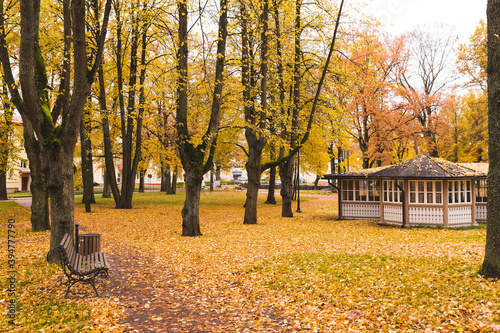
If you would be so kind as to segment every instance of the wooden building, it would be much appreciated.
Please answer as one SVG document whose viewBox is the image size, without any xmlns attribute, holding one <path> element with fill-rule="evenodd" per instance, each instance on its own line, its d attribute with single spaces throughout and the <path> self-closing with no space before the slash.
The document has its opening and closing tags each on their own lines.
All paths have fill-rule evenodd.
<svg viewBox="0 0 500 333">
<path fill-rule="evenodd" d="M 379 220 L 380 224 L 406 227 L 411 226 L 432 226 L 455 227 L 477 225 L 477 221 L 486 221 L 486 212 L 487 196 L 486 191 L 487 163 L 454 163 L 438 158 L 434 158 L 427 155 L 422 155 L 400 164 L 337 174 L 331 174 L 323 176 L 338 190 L 339 219 L 362 219 Z"/>
</svg>

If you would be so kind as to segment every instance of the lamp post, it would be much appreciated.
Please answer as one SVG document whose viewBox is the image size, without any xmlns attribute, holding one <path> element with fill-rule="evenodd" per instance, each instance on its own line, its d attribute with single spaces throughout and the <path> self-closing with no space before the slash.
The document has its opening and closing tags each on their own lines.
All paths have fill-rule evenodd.
<svg viewBox="0 0 500 333">
<path fill-rule="evenodd" d="M 300 146 L 299 149 L 297 151 L 297 189 L 297 208 L 296 212 L 300 213 L 302 212 L 300 208 Z"/>
</svg>

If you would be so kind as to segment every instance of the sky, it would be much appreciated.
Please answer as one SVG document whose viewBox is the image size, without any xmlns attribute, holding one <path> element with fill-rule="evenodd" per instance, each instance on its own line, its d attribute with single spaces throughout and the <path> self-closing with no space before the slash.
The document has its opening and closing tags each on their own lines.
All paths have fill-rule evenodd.
<svg viewBox="0 0 500 333">
<path fill-rule="evenodd" d="M 367 5 L 367 11 L 378 17 L 384 22 L 387 29 L 391 34 L 400 35 L 410 30 L 417 25 L 422 24 L 445 23 L 454 27 L 460 43 L 468 43 L 470 37 L 473 33 L 480 19 L 486 20 L 486 6 L 487 0 L 363 0 Z"/>
</svg>

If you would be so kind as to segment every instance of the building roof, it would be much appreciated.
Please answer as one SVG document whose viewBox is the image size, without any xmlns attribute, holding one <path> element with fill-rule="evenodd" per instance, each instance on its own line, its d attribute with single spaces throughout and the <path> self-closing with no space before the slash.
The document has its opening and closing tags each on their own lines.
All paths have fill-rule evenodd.
<svg viewBox="0 0 500 333">
<path fill-rule="evenodd" d="M 323 176 L 327 179 L 344 178 L 376 178 L 409 179 L 427 179 L 431 178 L 436 179 L 459 178 L 485 178 L 487 175 L 488 163 L 455 163 L 439 158 L 431 157 L 427 155 L 422 155 L 398 164 L 375 168 L 359 170 L 340 174 L 333 174 Z"/>
</svg>

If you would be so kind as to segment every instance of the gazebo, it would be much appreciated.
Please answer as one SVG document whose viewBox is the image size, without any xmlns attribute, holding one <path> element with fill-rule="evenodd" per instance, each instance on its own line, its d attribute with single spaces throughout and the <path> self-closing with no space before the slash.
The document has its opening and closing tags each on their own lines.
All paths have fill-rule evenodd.
<svg viewBox="0 0 500 333">
<path fill-rule="evenodd" d="M 399 164 L 338 174 L 330 174 L 322 177 L 338 190 L 339 219 L 363 219 L 380 220 L 379 224 L 407 227 L 412 226 L 432 226 L 455 227 L 477 225 L 477 221 L 486 221 L 486 208 L 487 196 L 486 191 L 487 163 L 471 163 L 463 164 L 450 162 L 440 158 L 436 158 L 426 155 L 422 155 Z"/>
</svg>

